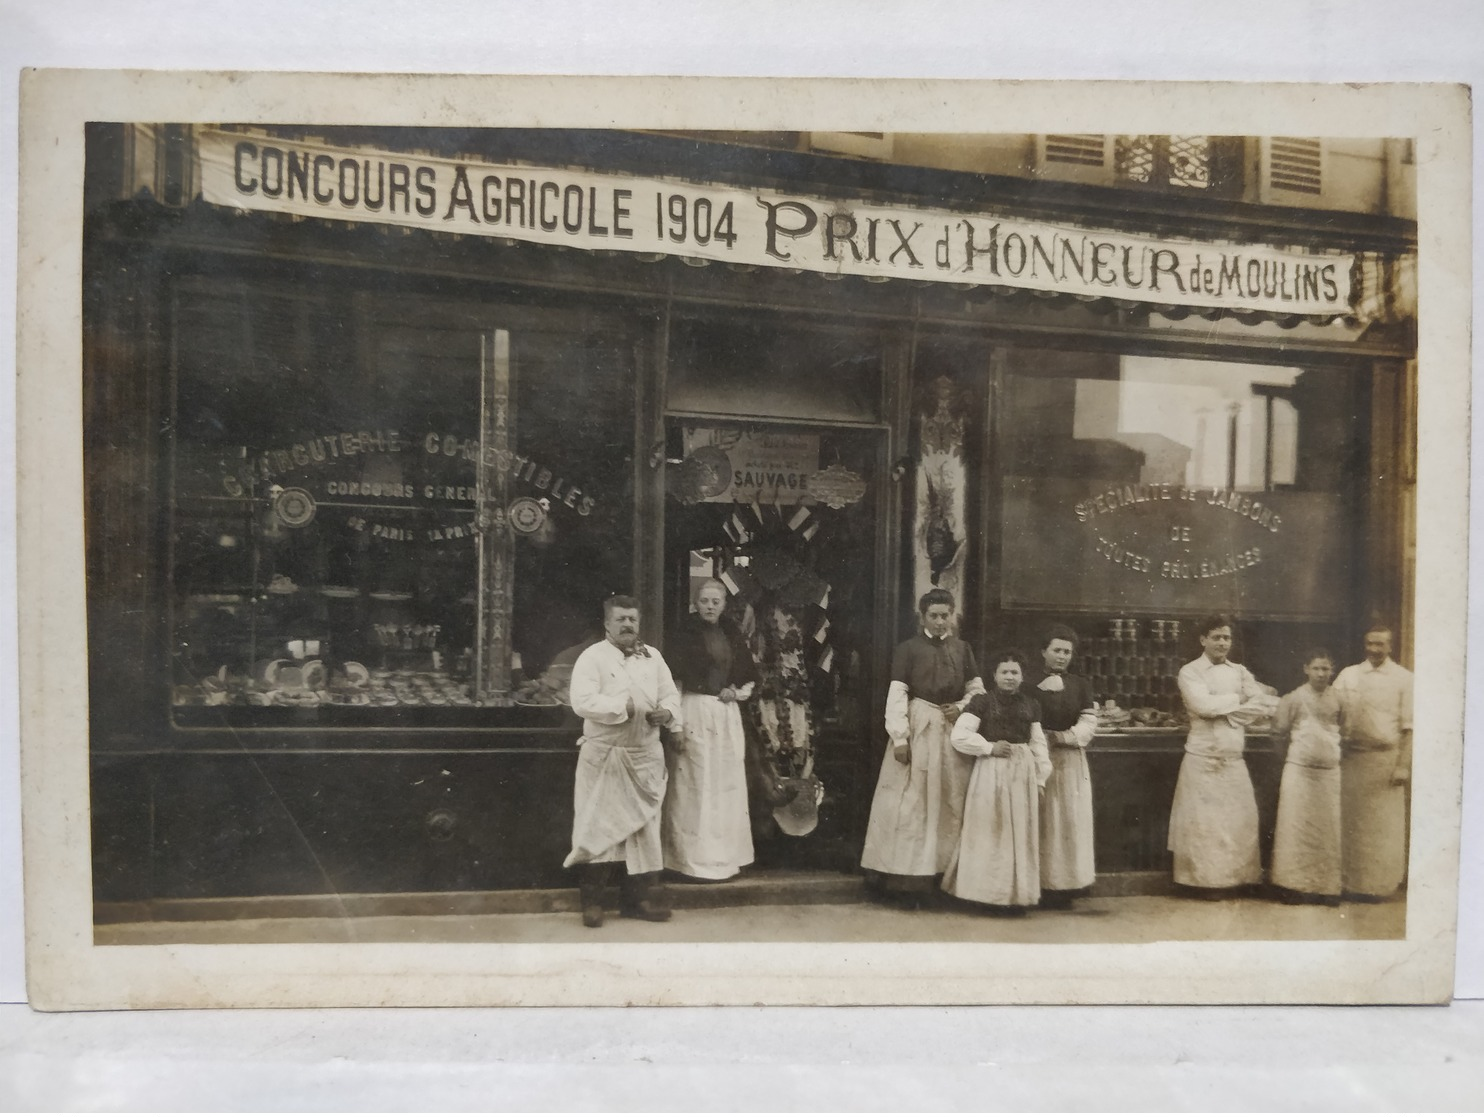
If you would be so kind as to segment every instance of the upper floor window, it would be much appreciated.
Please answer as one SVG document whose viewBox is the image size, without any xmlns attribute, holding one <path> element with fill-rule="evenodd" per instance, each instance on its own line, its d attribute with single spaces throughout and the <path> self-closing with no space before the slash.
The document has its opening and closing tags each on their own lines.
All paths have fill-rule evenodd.
<svg viewBox="0 0 1484 1117">
<path fill-rule="evenodd" d="M 1212 182 L 1212 137 L 1184 135 L 1161 136 L 1149 135 L 1127 135 L 1115 137 L 1114 156 L 1115 177 L 1119 180 L 1149 185 L 1208 189 Z"/>
<path fill-rule="evenodd" d="M 1193 191 L 1224 197 L 1237 197 L 1243 194 L 1245 147 L 1242 137 L 1183 135 L 1138 135 L 1054 134 L 1041 137 L 1039 166 L 1049 176 L 1088 182 L 1182 192 Z"/>
</svg>

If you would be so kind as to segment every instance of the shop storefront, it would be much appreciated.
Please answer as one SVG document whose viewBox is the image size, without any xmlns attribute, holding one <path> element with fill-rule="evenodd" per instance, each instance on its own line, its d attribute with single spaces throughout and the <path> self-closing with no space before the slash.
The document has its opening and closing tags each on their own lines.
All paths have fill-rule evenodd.
<svg viewBox="0 0 1484 1117">
<path fill-rule="evenodd" d="M 571 662 L 600 632 L 600 602 L 615 592 L 640 596 L 651 643 L 683 614 L 698 579 L 721 577 L 749 627 L 761 675 L 754 727 L 782 773 L 821 780 L 818 828 L 794 838 L 758 823 L 762 864 L 853 870 L 884 740 L 879 724 L 892 646 L 913 629 L 912 603 L 930 584 L 953 588 L 972 644 L 1033 648 L 1049 623 L 1073 625 L 1110 730 L 1093 747 L 1100 872 L 1158 871 L 1182 737 L 1174 674 L 1196 652 L 1193 621 L 1218 609 L 1238 615 L 1239 658 L 1283 691 L 1299 683 L 1302 651 L 1323 643 L 1348 660 L 1372 614 L 1393 620 L 1408 658 L 1414 351 L 1406 292 L 1415 228 L 1396 217 L 1330 214 L 1075 187 L 640 134 L 95 126 L 90 132 L 85 323 L 94 893 L 102 904 L 192 897 L 462 891 L 562 886 L 578 723 L 564 703 Z M 1256 734 L 1249 760 L 1269 811 L 1277 777 Z"/>
</svg>

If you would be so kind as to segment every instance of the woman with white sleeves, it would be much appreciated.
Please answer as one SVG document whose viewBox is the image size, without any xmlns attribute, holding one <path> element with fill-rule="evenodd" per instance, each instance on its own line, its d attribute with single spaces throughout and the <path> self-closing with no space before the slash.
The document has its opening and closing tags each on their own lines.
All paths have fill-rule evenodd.
<svg viewBox="0 0 1484 1117">
<path fill-rule="evenodd" d="M 1003 651 L 991 658 L 994 686 L 988 693 L 976 696 L 955 723 L 950 741 L 956 751 L 975 758 L 967 789 L 960 840 L 944 876 L 943 888 L 954 896 L 989 906 L 991 914 L 1020 916 L 1040 899 L 1040 795 L 1052 770 L 1037 700 L 1021 692 L 1024 660 L 1017 651 Z"/>
<path fill-rule="evenodd" d="M 937 894 L 937 884 L 958 839 L 971 761 L 954 750 L 949 739 L 953 723 L 972 697 L 984 689 L 971 647 L 952 633 L 955 598 L 945 589 L 933 588 L 919 599 L 920 631 L 895 649 L 884 721 L 890 744 L 884 755 L 874 795 L 861 860 L 868 888 L 883 900 L 907 908 L 921 907 Z"/>
</svg>

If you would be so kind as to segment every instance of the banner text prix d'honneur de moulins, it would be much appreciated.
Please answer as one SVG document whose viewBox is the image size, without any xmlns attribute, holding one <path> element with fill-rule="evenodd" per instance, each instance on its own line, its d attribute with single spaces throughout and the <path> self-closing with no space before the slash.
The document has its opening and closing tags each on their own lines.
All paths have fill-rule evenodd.
<svg viewBox="0 0 1484 1117">
<path fill-rule="evenodd" d="M 867 277 L 989 284 L 1177 305 L 1263 311 L 1288 315 L 1340 315 L 1350 310 L 1352 255 L 1256 245 L 1224 245 L 953 211 L 847 202 L 721 185 L 701 185 L 628 175 L 427 157 L 206 129 L 198 133 L 203 199 L 221 206 L 358 222 L 381 223 L 593 250 L 606 249 Z"/>
</svg>

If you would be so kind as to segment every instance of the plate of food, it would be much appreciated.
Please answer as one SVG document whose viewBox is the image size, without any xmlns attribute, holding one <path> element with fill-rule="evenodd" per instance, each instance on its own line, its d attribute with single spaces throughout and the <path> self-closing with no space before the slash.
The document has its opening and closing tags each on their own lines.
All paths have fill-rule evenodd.
<svg viewBox="0 0 1484 1117">
<path fill-rule="evenodd" d="M 356 661 L 346 661 L 342 668 L 345 679 L 350 685 L 361 687 L 369 685 L 372 677 L 370 671 L 362 664 Z"/>
<path fill-rule="evenodd" d="M 328 682 L 328 672 L 321 660 L 315 659 L 308 661 L 300 668 L 303 686 L 310 690 L 315 691 L 324 690 Z"/>
</svg>

